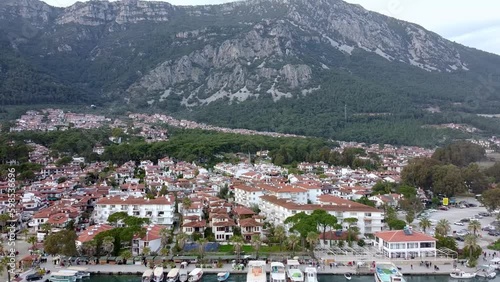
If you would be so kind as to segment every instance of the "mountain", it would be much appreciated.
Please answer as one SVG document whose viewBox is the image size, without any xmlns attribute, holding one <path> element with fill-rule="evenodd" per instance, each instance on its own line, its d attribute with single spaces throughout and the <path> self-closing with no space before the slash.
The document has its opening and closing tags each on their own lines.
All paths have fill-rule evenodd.
<svg viewBox="0 0 500 282">
<path fill-rule="evenodd" d="M 113 2 L 101 1 L 79 2 L 67 8 L 55 8 L 37 0 L 5 0 L 0 2 L 0 97 L 4 104 L 93 103 L 115 110 L 161 111 L 219 125 L 379 142 L 410 143 L 423 137 L 434 140 L 452 137 L 437 133 L 424 125 L 442 122 L 462 122 L 471 124 L 488 133 L 495 131 L 496 124 L 474 114 L 497 114 L 500 103 L 500 57 L 454 43 L 417 25 L 385 16 L 339 0 L 252 0 L 218 5 L 196 6 L 174 6 L 168 3 L 130 0 Z"/>
</svg>

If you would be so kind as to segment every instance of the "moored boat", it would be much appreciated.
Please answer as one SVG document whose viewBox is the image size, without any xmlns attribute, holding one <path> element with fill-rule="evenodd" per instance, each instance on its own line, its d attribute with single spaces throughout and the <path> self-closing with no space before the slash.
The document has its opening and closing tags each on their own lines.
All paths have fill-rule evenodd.
<svg viewBox="0 0 500 282">
<path fill-rule="evenodd" d="M 299 268 L 300 264 L 298 261 L 299 260 L 287 260 L 287 266 L 286 264 L 287 270 L 287 277 L 290 282 L 303 282 L 304 280 L 304 276 L 302 272 Z"/>
<path fill-rule="evenodd" d="M 195 282 L 200 281 L 203 275 L 203 270 L 200 268 L 194 268 L 189 274 L 188 282 Z"/>
<path fill-rule="evenodd" d="M 351 273 L 345 273 L 344 276 L 347 280 L 351 280 L 352 278 L 352 277 Z"/>
<path fill-rule="evenodd" d="M 267 262 L 263 261 L 259 261 L 255 260 L 256 261 L 249 261 L 247 265 L 249 269 L 248 268 L 247 278 L 246 282 L 267 282 L 267 276 L 265 268 Z"/>
<path fill-rule="evenodd" d="M 163 267 L 159 266 L 155 266 L 155 268 L 153 270 L 153 276 L 154 274 L 153 281 L 156 282 L 163 282 L 164 278 L 164 271 Z"/>
<path fill-rule="evenodd" d="M 84 267 L 73 266 L 66 268 L 69 270 L 73 270 L 77 271 L 77 280 L 78 278 L 78 277 L 87 278 L 91 277 L 90 276 L 90 272 L 87 271 L 88 268 Z"/>
<path fill-rule="evenodd" d="M 470 279 L 476 277 L 477 274 L 475 273 L 468 273 L 463 271 L 459 269 L 455 269 L 454 271 L 450 273 L 450 275 L 452 278 L 459 279 Z"/>
<path fill-rule="evenodd" d="M 305 271 L 305 282 L 318 282 L 317 275 L 317 269 L 314 267 L 306 267 L 304 273 Z"/>
<path fill-rule="evenodd" d="M 280 262 L 271 262 L 271 266 L 270 277 L 269 281 L 272 282 L 285 282 L 286 279 L 285 268 L 284 264 Z"/>
<path fill-rule="evenodd" d="M 376 282 L 406 282 L 402 274 L 393 262 L 379 262 L 375 264 L 375 269 L 374 273 L 375 279 Z"/>
<path fill-rule="evenodd" d="M 146 269 L 143 274 L 142 276 L 142 280 L 140 281 L 145 282 L 151 282 L 153 281 L 154 273 L 153 275 L 153 270 L 151 269 Z"/>
<path fill-rule="evenodd" d="M 222 282 L 222 281 L 226 281 L 229 278 L 230 274 L 229 272 L 221 272 L 217 274 L 217 281 Z"/>
<path fill-rule="evenodd" d="M 176 282 L 178 280 L 179 276 L 179 268 L 174 268 L 170 270 L 167 275 L 167 282 Z"/>
<path fill-rule="evenodd" d="M 488 279 L 492 279 L 496 277 L 496 268 L 492 266 L 488 265 L 483 265 L 479 267 L 477 273 L 476 271 L 476 276 L 479 277 Z"/>
<path fill-rule="evenodd" d="M 180 266 L 179 275 L 179 281 L 182 282 L 186 282 L 188 279 L 187 262 L 182 262 Z"/>
<path fill-rule="evenodd" d="M 54 272 L 50 274 L 49 281 L 52 282 L 73 282 L 77 281 L 77 278 L 76 273 L 62 272 L 58 271 L 60 272 Z"/>
</svg>

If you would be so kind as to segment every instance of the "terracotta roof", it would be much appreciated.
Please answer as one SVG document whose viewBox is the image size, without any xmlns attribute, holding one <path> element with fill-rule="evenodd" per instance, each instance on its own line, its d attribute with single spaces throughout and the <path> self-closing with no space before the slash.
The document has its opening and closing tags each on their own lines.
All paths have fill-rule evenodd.
<svg viewBox="0 0 500 282">
<path fill-rule="evenodd" d="M 377 232 L 373 235 L 376 235 L 374 236 L 380 238 L 384 241 L 389 242 L 406 242 L 427 241 L 435 241 L 437 240 L 433 237 L 420 232 L 414 231 L 413 230 L 411 235 L 409 235 L 405 234 L 403 230 L 394 230 L 392 231 L 387 231 Z"/>
<path fill-rule="evenodd" d="M 222 226 L 224 227 L 233 226 L 237 225 L 233 222 L 235 221 L 229 220 L 231 221 L 226 221 L 214 222 L 212 225 L 216 227 L 220 227 Z"/>
<path fill-rule="evenodd" d="M 286 208 L 290 210 L 296 210 L 301 211 L 321 209 L 328 211 L 348 211 L 371 212 L 382 212 L 375 208 L 349 201 L 350 203 L 345 205 L 317 204 L 305 204 L 301 205 L 294 202 L 292 202 L 287 199 L 279 199 L 275 196 L 269 195 L 261 196 L 262 201 L 267 201 L 279 206 Z"/>
<path fill-rule="evenodd" d="M 206 221 L 202 220 L 201 221 L 197 221 L 189 222 L 183 224 L 183 227 L 205 227 L 206 225 Z"/>
<path fill-rule="evenodd" d="M 253 218 L 245 218 L 247 219 L 243 219 L 239 220 L 239 225 L 242 227 L 262 226 L 263 226 L 263 223 L 259 222 L 258 222 Z"/>
<path fill-rule="evenodd" d="M 79 236 L 77 240 L 78 241 L 82 243 L 89 241 L 90 241 L 98 234 L 104 231 L 106 231 L 114 228 L 112 227 L 114 226 L 104 224 L 102 225 L 98 225 L 90 226 L 89 229 L 86 230 L 82 232 Z"/>
<path fill-rule="evenodd" d="M 263 191 L 257 188 L 245 185 L 233 185 L 233 189 L 237 189 L 242 190 L 248 192 L 260 192 Z"/>
<path fill-rule="evenodd" d="M 243 206 L 239 206 L 237 207 L 233 207 L 233 213 L 237 215 L 254 215 L 255 213 L 254 211 L 249 208 Z"/>
<path fill-rule="evenodd" d="M 341 240 L 347 240 L 348 238 L 348 233 L 344 231 L 340 232 L 340 236 L 339 237 L 336 231 L 328 231 L 324 233 L 320 233 L 320 240 L 336 240 L 334 241 Z"/>
</svg>

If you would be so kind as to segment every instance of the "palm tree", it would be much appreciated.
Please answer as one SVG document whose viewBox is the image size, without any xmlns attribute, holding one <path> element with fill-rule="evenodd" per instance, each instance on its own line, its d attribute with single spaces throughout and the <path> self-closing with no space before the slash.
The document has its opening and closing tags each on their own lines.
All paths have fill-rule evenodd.
<svg viewBox="0 0 500 282">
<path fill-rule="evenodd" d="M 234 250 L 237 255 L 238 261 L 240 260 L 241 249 L 243 245 L 244 241 L 241 236 L 235 235 L 234 237 L 233 235 L 230 241 L 232 242 Z"/>
<path fill-rule="evenodd" d="M 162 228 L 159 233 L 159 234 L 161 238 L 161 244 L 162 246 L 166 246 L 168 243 L 168 238 L 170 234 L 170 230 L 166 228 Z"/>
<path fill-rule="evenodd" d="M 473 234 L 475 237 L 477 233 L 477 232 L 481 230 L 481 225 L 479 221 L 477 220 L 471 220 L 468 225 L 468 230 L 474 233 Z"/>
<path fill-rule="evenodd" d="M 469 234 L 465 236 L 464 241 L 464 250 L 469 250 L 469 257 L 468 257 L 470 260 L 473 259 L 473 253 L 482 248 L 477 244 L 477 238 L 475 235 Z"/>
<path fill-rule="evenodd" d="M 2 213 L 1 215 L 0 213 L 0 225 L 2 226 L 1 228 L 2 232 L 4 228 L 7 223 L 10 219 L 10 215 L 6 213 Z"/>
<path fill-rule="evenodd" d="M 48 234 L 52 229 L 52 228 L 51 224 L 47 223 L 43 223 L 40 227 L 40 228 L 44 233 Z"/>
<path fill-rule="evenodd" d="M 122 252 L 121 255 L 123 259 L 123 263 L 126 264 L 127 264 L 127 259 L 128 261 L 131 257 L 132 259 L 132 252 L 130 250 L 126 250 Z"/>
<path fill-rule="evenodd" d="M 428 218 L 424 218 L 420 220 L 419 225 L 421 229 L 422 229 L 425 234 L 426 232 L 426 230 L 431 227 L 432 223 L 431 222 Z"/>
<path fill-rule="evenodd" d="M 183 210 L 187 209 L 191 206 L 192 202 L 190 198 L 189 197 L 185 197 L 184 199 L 183 197 L 182 204 Z"/>
<path fill-rule="evenodd" d="M 258 258 L 260 248 L 262 245 L 262 240 L 259 235 L 256 234 L 251 237 L 251 243 L 254 248 L 254 249 L 256 252 L 256 258 Z"/>
<path fill-rule="evenodd" d="M 286 237 L 286 231 L 283 225 L 279 225 L 275 227 L 274 232 L 274 238 L 279 242 L 280 246 L 280 253 L 282 250 L 283 242 Z"/>
<path fill-rule="evenodd" d="M 115 239 L 111 236 L 107 236 L 103 238 L 102 245 L 102 249 L 107 253 L 108 257 L 112 252 L 114 248 L 114 243 Z"/>
<path fill-rule="evenodd" d="M 90 257 L 94 256 L 97 252 L 97 243 L 95 240 L 91 240 L 91 241 L 84 242 L 81 247 L 82 252 L 86 255 Z"/>
<path fill-rule="evenodd" d="M 445 236 L 449 233 L 451 229 L 450 222 L 446 219 L 440 219 L 436 225 L 435 230 L 436 235 Z"/>
<path fill-rule="evenodd" d="M 169 253 L 169 249 L 165 247 L 163 247 L 160 251 L 160 255 L 165 256 L 167 256 Z"/>
<path fill-rule="evenodd" d="M 312 232 L 312 231 L 307 234 L 306 240 L 310 247 L 311 251 L 311 254 L 313 258 L 314 256 L 314 249 L 319 239 L 319 234 L 316 232 Z"/>
<path fill-rule="evenodd" d="M 5 256 L 4 257 L 0 259 L 0 275 L 3 275 L 4 271 L 7 271 L 8 275 L 8 281 L 10 281 L 10 277 L 9 270 L 10 269 L 9 265 L 10 261 L 9 257 Z"/>
<path fill-rule="evenodd" d="M 32 235 L 33 236 L 28 237 L 26 241 L 28 243 L 32 245 L 32 246 L 34 250 L 35 245 L 37 242 L 37 237 Z"/>
<path fill-rule="evenodd" d="M 177 243 L 181 251 L 184 249 L 185 243 L 186 243 L 188 239 L 188 235 L 185 233 L 181 232 L 176 235 Z"/>
<path fill-rule="evenodd" d="M 359 229 L 357 229 L 357 226 L 352 226 L 355 224 L 357 224 L 358 220 L 357 218 L 346 218 L 342 221 L 345 223 L 348 223 L 347 232 L 348 237 L 347 240 L 349 245 L 351 247 L 353 238 L 355 238 L 359 233 Z"/>
<path fill-rule="evenodd" d="M 148 256 L 149 255 L 151 251 L 150 247 L 147 246 L 143 247 L 142 252 L 142 253 L 144 256 Z"/>
<path fill-rule="evenodd" d="M 208 242 L 206 238 L 200 238 L 197 242 L 199 246 L 199 251 L 201 259 L 203 260 L 204 255 L 205 253 L 205 249 Z"/>
<path fill-rule="evenodd" d="M 26 242 L 28 239 L 29 230 L 28 228 L 24 228 L 21 232 L 24 236 Z"/>
<path fill-rule="evenodd" d="M 292 254 L 295 254 L 295 250 L 296 246 L 300 243 L 300 237 L 295 234 L 292 234 L 288 237 L 287 242 L 288 244 L 292 250 Z"/>
</svg>

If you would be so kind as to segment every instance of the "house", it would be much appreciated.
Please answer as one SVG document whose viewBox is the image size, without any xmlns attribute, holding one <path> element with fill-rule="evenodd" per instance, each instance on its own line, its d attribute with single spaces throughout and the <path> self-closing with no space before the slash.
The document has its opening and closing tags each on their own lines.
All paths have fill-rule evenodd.
<svg viewBox="0 0 500 282">
<path fill-rule="evenodd" d="M 234 194 L 234 199 L 235 203 L 248 207 L 253 207 L 251 206 L 257 205 L 257 207 L 260 203 L 260 197 L 264 195 L 264 191 L 257 188 L 246 185 L 235 185 L 233 186 Z"/>
<path fill-rule="evenodd" d="M 393 194 L 375 195 L 368 198 L 368 199 L 374 202 L 377 208 L 385 205 L 395 208 L 398 207 L 400 201 L 402 197 L 398 194 L 392 193 Z"/>
<path fill-rule="evenodd" d="M 207 224 L 205 220 L 198 216 L 194 215 L 195 216 L 184 216 L 183 219 L 182 229 L 183 233 L 188 234 L 186 235 L 191 235 L 194 233 L 198 233 L 202 235 L 203 236 L 205 229 Z"/>
<path fill-rule="evenodd" d="M 107 223 L 107 218 L 112 214 L 116 212 L 126 212 L 129 216 L 133 216 L 145 218 L 149 218 L 152 223 L 163 225 L 172 226 L 174 221 L 174 217 L 175 199 L 173 195 L 165 195 L 154 199 L 126 196 L 108 196 L 97 200 L 95 207 L 95 211 L 93 215 L 94 220 L 98 223 Z"/>
<path fill-rule="evenodd" d="M 212 228 L 212 233 L 214 234 L 216 242 L 217 241 L 229 241 L 230 239 L 233 235 L 233 229 L 236 224 L 235 223 L 233 219 L 229 217 L 230 216 L 227 213 L 223 214 L 214 214 L 210 216 L 210 221 Z"/>
<path fill-rule="evenodd" d="M 95 225 L 91 226 L 87 229 L 81 232 L 76 241 L 76 245 L 78 249 L 82 244 L 89 241 L 93 240 L 96 235 L 102 232 L 113 229 L 114 227 L 110 225 L 104 224 L 100 225 L 99 223 L 99 225 Z"/>
<path fill-rule="evenodd" d="M 132 253 L 134 256 L 142 254 L 145 247 L 149 247 L 150 252 L 158 253 L 161 247 L 161 236 L 160 234 L 162 229 L 166 227 L 163 226 L 150 224 L 152 225 L 146 226 L 146 234 L 143 236 L 135 235 L 132 240 Z"/>
<path fill-rule="evenodd" d="M 241 231 L 241 235 L 244 240 L 249 241 L 251 240 L 252 236 L 257 235 L 261 237 L 262 236 L 263 222 L 263 217 L 256 215 L 249 218 L 240 219 L 238 222 Z"/>
<path fill-rule="evenodd" d="M 403 259 L 417 258 L 436 257 L 436 239 L 433 237 L 423 233 L 411 230 L 411 227 L 407 227 L 403 230 L 397 230 L 377 232 L 375 233 L 374 246 L 382 252 L 384 257 L 389 258 L 405 258 Z"/>
<path fill-rule="evenodd" d="M 339 241 L 346 241 L 348 238 L 348 233 L 345 231 L 338 230 L 340 231 L 329 230 L 331 231 L 326 231 L 325 233 L 321 232 L 319 235 L 319 245 L 322 247 L 328 247 L 337 246 Z"/>
</svg>

